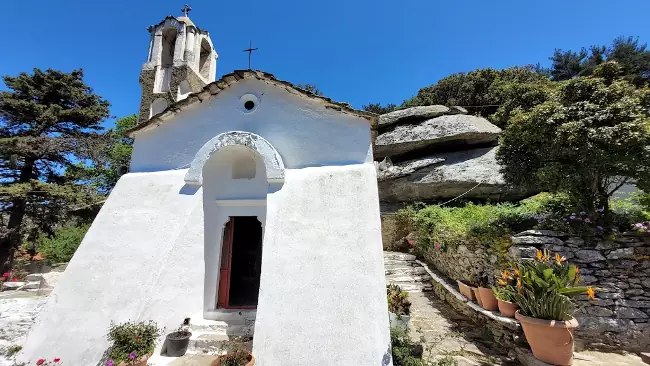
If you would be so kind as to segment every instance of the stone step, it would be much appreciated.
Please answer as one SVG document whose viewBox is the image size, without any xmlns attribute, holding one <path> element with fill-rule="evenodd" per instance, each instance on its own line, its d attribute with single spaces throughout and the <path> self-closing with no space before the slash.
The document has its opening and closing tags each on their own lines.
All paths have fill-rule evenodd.
<svg viewBox="0 0 650 366">
<path fill-rule="evenodd" d="M 411 254 L 396 252 L 391 252 L 385 251 L 384 254 L 384 260 L 389 260 L 410 261 L 414 261 L 416 258 L 416 256 Z"/>
<path fill-rule="evenodd" d="M 388 266 L 419 266 L 417 262 L 413 261 L 396 260 L 390 259 L 385 259 L 384 262 L 385 267 Z"/>
<path fill-rule="evenodd" d="M 432 279 L 431 275 L 426 274 L 422 275 L 411 275 L 397 274 L 395 275 L 390 275 L 386 276 L 386 280 L 391 283 L 395 282 L 408 283 L 416 283 L 425 282 L 429 283 Z"/>
<path fill-rule="evenodd" d="M 433 290 L 433 286 L 429 283 L 422 283 L 424 282 L 414 283 L 410 282 L 386 281 L 389 283 L 398 285 L 403 291 L 412 292 L 420 292 L 431 291 Z"/>
<path fill-rule="evenodd" d="M 208 333 L 194 334 L 193 332 L 188 348 L 188 354 L 215 354 L 217 355 L 222 354 L 227 350 L 223 348 L 228 340 L 239 339 L 243 337 L 247 339 L 245 343 L 249 349 L 252 349 L 252 336 L 240 336 L 212 333 Z"/>
<path fill-rule="evenodd" d="M 396 264 L 398 265 L 392 264 L 394 265 L 385 265 L 385 276 L 394 275 L 416 275 L 427 274 L 426 269 L 421 266 L 411 266 Z"/>
<path fill-rule="evenodd" d="M 221 321 L 212 321 L 204 320 L 198 324 L 191 324 L 190 329 L 191 333 L 203 334 L 207 333 L 228 335 L 237 336 L 252 336 L 254 329 L 254 321 L 231 321 L 227 322 Z"/>
</svg>

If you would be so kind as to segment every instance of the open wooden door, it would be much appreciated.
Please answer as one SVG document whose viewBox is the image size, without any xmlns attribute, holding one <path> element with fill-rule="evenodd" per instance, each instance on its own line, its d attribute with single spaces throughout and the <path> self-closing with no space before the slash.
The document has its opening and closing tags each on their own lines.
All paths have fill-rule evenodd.
<svg viewBox="0 0 650 366">
<path fill-rule="evenodd" d="M 223 241 L 221 257 L 220 270 L 217 305 L 220 308 L 227 308 L 229 303 L 230 276 L 231 272 L 232 254 L 232 248 L 234 233 L 234 218 L 231 217 L 225 227 L 223 235 Z"/>
</svg>

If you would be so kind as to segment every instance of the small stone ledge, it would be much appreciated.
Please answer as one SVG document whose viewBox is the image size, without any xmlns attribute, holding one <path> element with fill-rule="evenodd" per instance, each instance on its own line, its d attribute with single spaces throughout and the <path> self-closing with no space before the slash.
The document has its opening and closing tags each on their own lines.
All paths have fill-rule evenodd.
<svg viewBox="0 0 650 366">
<path fill-rule="evenodd" d="M 453 298 L 457 304 L 449 304 L 466 315 L 468 311 L 473 312 L 481 315 L 488 320 L 495 322 L 500 326 L 509 329 L 518 333 L 522 331 L 519 322 L 514 319 L 498 315 L 498 313 L 486 310 L 482 308 L 477 304 L 469 300 L 465 297 L 456 289 L 454 285 L 450 284 L 450 281 L 444 278 L 430 269 L 426 263 L 416 260 L 416 262 L 423 266 L 432 278 L 432 283 L 437 295 L 440 287 L 449 293 L 443 299 L 449 302 L 448 299 Z M 461 305 L 465 307 L 465 311 L 458 309 L 458 305 Z"/>
</svg>

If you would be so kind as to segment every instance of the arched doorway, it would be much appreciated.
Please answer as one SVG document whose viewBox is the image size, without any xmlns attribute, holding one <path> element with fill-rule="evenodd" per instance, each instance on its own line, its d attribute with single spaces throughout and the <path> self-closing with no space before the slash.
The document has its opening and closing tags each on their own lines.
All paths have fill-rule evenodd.
<svg viewBox="0 0 650 366">
<path fill-rule="evenodd" d="M 188 185 L 203 186 L 205 285 L 204 283 L 204 318 L 217 319 L 220 315 L 218 309 L 250 309 L 256 307 L 259 291 L 264 232 L 266 217 L 266 200 L 269 189 L 276 190 L 283 184 L 284 174 L 284 166 L 278 153 L 268 142 L 259 136 L 244 132 L 228 132 L 214 138 L 197 153 L 184 179 Z"/>
</svg>

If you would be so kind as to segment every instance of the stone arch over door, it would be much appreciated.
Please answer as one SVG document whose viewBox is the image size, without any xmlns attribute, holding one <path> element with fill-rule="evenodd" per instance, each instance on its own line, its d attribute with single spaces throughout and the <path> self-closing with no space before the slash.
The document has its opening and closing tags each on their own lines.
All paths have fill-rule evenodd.
<svg viewBox="0 0 650 366">
<path fill-rule="evenodd" d="M 246 147 L 256 152 L 263 159 L 266 173 L 266 177 L 269 183 L 283 183 L 285 175 L 285 167 L 282 158 L 276 149 L 266 140 L 260 136 L 251 132 L 235 131 L 231 131 L 217 135 L 202 146 L 202 148 L 198 151 L 190 165 L 189 169 L 185 176 L 185 181 L 188 185 L 199 186 L 203 185 L 203 168 L 207 160 L 216 152 L 224 147 L 237 145 Z"/>
</svg>

